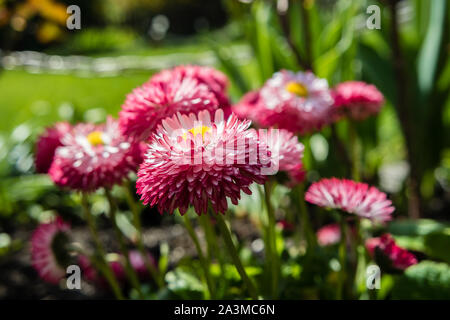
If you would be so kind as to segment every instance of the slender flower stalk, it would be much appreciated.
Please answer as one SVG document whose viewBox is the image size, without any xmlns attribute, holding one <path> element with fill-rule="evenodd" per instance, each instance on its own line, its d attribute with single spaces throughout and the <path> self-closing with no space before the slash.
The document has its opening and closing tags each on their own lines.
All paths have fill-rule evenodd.
<svg viewBox="0 0 450 320">
<path fill-rule="evenodd" d="M 128 181 L 124 185 L 125 195 L 129 206 L 133 214 L 133 223 L 137 231 L 137 235 L 136 242 L 138 246 L 138 249 L 143 257 L 145 266 L 149 273 L 152 277 L 160 289 L 164 287 L 164 279 L 162 274 L 158 270 L 155 266 L 150 260 L 145 248 L 142 237 L 142 227 L 140 217 L 141 212 L 138 207 L 130 191 Z"/>
<path fill-rule="evenodd" d="M 120 250 L 125 260 L 125 271 L 130 281 L 133 286 L 137 291 L 141 298 L 144 298 L 138 276 L 131 263 L 129 255 L 129 251 L 126 245 L 124 237 L 120 229 L 117 224 L 116 218 L 117 210 L 117 205 L 113 197 L 109 188 L 105 188 L 105 194 L 108 200 L 110 207 L 110 219 L 116 234 L 117 239 L 119 243 Z"/>
<path fill-rule="evenodd" d="M 337 300 L 341 300 L 344 299 L 345 286 L 346 272 L 346 262 L 347 258 L 346 237 L 347 227 L 345 217 L 341 215 L 340 227 L 341 231 L 341 236 L 339 248 L 339 254 L 340 268 L 338 280 Z"/>
<path fill-rule="evenodd" d="M 250 295 L 253 300 L 258 300 L 258 296 L 257 291 L 253 283 L 247 274 L 239 257 L 238 252 L 233 242 L 230 231 L 223 218 L 220 213 L 217 216 L 218 225 L 223 237 L 224 242 L 229 253 L 230 254 L 234 264 L 244 283 L 245 284 Z"/>
<path fill-rule="evenodd" d="M 272 186 L 270 182 L 266 182 L 264 185 L 266 209 L 268 217 L 267 235 L 266 252 L 267 253 L 266 262 L 269 258 L 271 261 L 271 280 L 272 298 L 276 299 L 278 291 L 278 281 L 280 273 L 279 260 L 276 244 L 276 236 L 275 229 L 276 221 L 275 216 L 274 209 L 271 202 L 271 192 Z"/>
<path fill-rule="evenodd" d="M 302 228 L 302 232 L 307 242 L 307 252 L 312 252 L 317 243 L 316 238 L 311 225 L 310 218 L 306 204 L 305 200 L 304 191 L 304 184 L 300 184 L 297 188 L 299 196 L 299 204 L 301 224 Z"/>
<path fill-rule="evenodd" d="M 205 276 L 207 284 L 209 296 L 211 299 L 215 299 L 215 288 L 214 283 L 212 280 L 208 263 L 201 248 L 200 243 L 198 238 L 187 214 L 185 214 L 184 217 L 184 223 L 188 232 L 188 233 L 193 241 L 197 251 L 201 265 L 203 269 Z"/>
<path fill-rule="evenodd" d="M 88 224 L 89 229 L 97 249 L 99 258 L 99 262 L 96 264 L 100 269 L 111 288 L 114 294 L 118 300 L 123 300 L 124 298 L 123 294 L 111 268 L 111 266 L 107 263 L 105 259 L 106 253 L 100 240 L 98 234 L 93 217 L 89 208 L 87 195 L 84 193 L 82 193 L 82 204 L 84 216 Z"/>
<path fill-rule="evenodd" d="M 215 253 L 217 259 L 222 273 L 224 271 L 224 265 L 223 256 L 220 250 L 217 235 L 214 228 L 212 220 L 213 215 L 212 209 L 213 208 L 209 207 L 209 214 L 200 216 L 200 223 L 204 230 L 207 241 L 208 249 L 210 257 Z"/>
<path fill-rule="evenodd" d="M 357 130 L 355 121 L 351 119 L 349 119 L 349 123 L 348 132 L 349 134 L 350 152 L 352 159 L 352 179 L 355 181 L 360 181 L 361 179 L 361 172 L 360 174 L 361 166 L 361 157 L 358 138 Z"/>
<path fill-rule="evenodd" d="M 419 218 L 421 215 L 421 203 L 420 184 L 421 180 L 419 168 L 417 152 L 414 143 L 414 125 L 411 118 L 409 97 L 408 92 L 412 92 L 411 86 L 408 82 L 407 71 L 407 66 L 401 46 L 401 36 L 399 30 L 399 25 L 397 1 L 389 1 L 389 8 L 392 20 L 391 29 L 392 61 L 396 82 L 397 100 L 395 105 L 398 118 L 399 118 L 405 141 L 407 152 L 406 156 L 411 168 L 408 181 L 410 192 L 408 207 L 408 213 L 411 218 Z"/>
</svg>

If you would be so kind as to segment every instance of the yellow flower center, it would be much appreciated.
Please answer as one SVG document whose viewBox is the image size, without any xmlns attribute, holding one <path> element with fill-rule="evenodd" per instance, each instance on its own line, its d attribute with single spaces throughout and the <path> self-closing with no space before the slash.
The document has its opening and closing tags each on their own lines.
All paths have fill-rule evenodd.
<svg viewBox="0 0 450 320">
<path fill-rule="evenodd" d="M 294 82 L 294 81 L 288 83 L 285 88 L 287 91 L 301 97 L 305 97 L 308 95 L 308 91 L 305 85 L 299 82 Z"/>
<path fill-rule="evenodd" d="M 103 144 L 104 144 L 104 142 L 102 138 L 103 133 L 100 131 L 92 131 L 87 137 L 87 139 L 92 146 L 97 146 Z"/>
<path fill-rule="evenodd" d="M 205 126 L 201 125 L 203 126 L 198 126 L 193 128 L 187 131 L 190 132 L 193 134 L 194 138 L 199 134 L 201 134 L 202 138 L 203 139 L 206 132 L 212 131 L 211 130 L 211 128 L 207 126 Z M 188 134 L 187 132 L 183 134 L 183 139 L 186 140 L 187 138 L 187 134 Z"/>
</svg>

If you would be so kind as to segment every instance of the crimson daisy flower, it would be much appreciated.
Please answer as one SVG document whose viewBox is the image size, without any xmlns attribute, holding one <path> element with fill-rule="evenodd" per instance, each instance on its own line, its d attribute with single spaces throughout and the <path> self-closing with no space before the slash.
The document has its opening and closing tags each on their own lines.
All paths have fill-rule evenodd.
<svg viewBox="0 0 450 320">
<path fill-rule="evenodd" d="M 333 104 L 333 100 L 329 90 L 327 80 L 318 78 L 312 72 L 299 72 L 295 73 L 287 70 L 281 70 L 273 75 L 263 86 L 258 92 L 252 92 L 245 96 L 241 102 L 237 104 L 234 108 L 238 114 L 247 116 L 261 126 L 268 127 L 273 126 L 282 129 L 286 129 L 296 133 L 303 134 L 321 129 L 323 126 L 331 121 L 331 113 Z"/>
<path fill-rule="evenodd" d="M 120 124 L 122 132 L 142 140 L 146 140 L 163 119 L 170 117 L 179 112 L 182 114 L 197 113 L 202 110 L 207 110 L 212 113 L 220 107 L 228 108 L 229 102 L 226 94 L 227 80 L 225 76 L 218 71 L 211 68 L 195 66 L 182 66 L 172 69 L 163 71 L 155 75 L 147 82 L 138 88 L 134 89 L 132 93 L 128 95 L 120 113 Z"/>
<path fill-rule="evenodd" d="M 57 217 L 53 222 L 40 224 L 33 233 L 31 239 L 31 259 L 33 267 L 35 268 L 41 278 L 47 282 L 54 284 L 57 284 L 66 274 L 65 268 L 69 265 L 70 257 L 66 248 L 69 239 L 68 234 L 70 230 L 70 225 L 62 220 L 61 218 Z"/>
<path fill-rule="evenodd" d="M 413 254 L 406 250 L 398 246 L 395 241 L 390 234 L 383 234 L 381 237 L 373 238 L 366 240 L 366 247 L 371 256 L 376 260 L 380 260 L 384 265 L 384 262 L 388 261 L 390 265 L 387 267 L 391 267 L 397 270 L 404 270 L 412 265 L 417 264 L 417 259 Z"/>
<path fill-rule="evenodd" d="M 73 127 L 73 129 L 62 138 L 62 146 L 57 148 L 53 162 L 49 171 L 49 175 L 56 184 L 60 186 L 82 191 L 94 191 L 101 187 L 110 187 L 123 181 L 131 171 L 135 171 L 142 160 L 142 148 L 141 144 L 121 134 L 118 122 L 109 116 L 107 122 L 101 125 L 87 124 L 79 124 Z"/>
<path fill-rule="evenodd" d="M 356 120 L 362 120 L 374 114 L 378 113 L 384 102 L 384 98 L 380 91 L 375 86 L 359 81 L 349 81 L 338 84 L 333 91 L 335 113 L 338 118 L 347 115 Z"/>
<path fill-rule="evenodd" d="M 305 200 L 322 207 L 334 209 L 340 209 L 348 213 L 355 214 L 360 217 L 369 219 L 378 222 L 385 222 L 392 219 L 391 214 L 395 210 L 390 200 L 388 200 L 386 194 L 380 191 L 376 187 L 371 187 L 365 183 L 356 182 L 351 180 L 332 178 L 330 179 L 323 179 L 311 185 L 305 195 Z"/>
<path fill-rule="evenodd" d="M 39 137 L 37 142 L 36 149 L 35 165 L 37 173 L 47 173 L 53 161 L 55 151 L 58 147 L 62 145 L 61 139 L 66 133 L 70 131 L 71 127 L 69 123 L 63 122 L 59 122 L 61 123 L 56 123 L 53 127 L 47 128 L 43 134 Z"/>
<path fill-rule="evenodd" d="M 262 156 L 258 156 L 258 151 L 263 155 L 268 153 L 258 141 L 258 136 L 255 130 L 248 130 L 251 121 L 241 121 L 233 114 L 225 121 L 223 111 L 219 109 L 212 120 L 208 111 L 201 111 L 197 116 L 193 114 L 187 115 L 178 114 L 170 118 L 165 119 L 154 134 L 148 148 L 148 152 L 138 172 L 137 191 L 144 203 L 153 206 L 157 205 L 159 212 L 167 211 L 171 214 L 177 207 L 183 215 L 191 204 L 199 215 L 207 212 L 208 201 L 216 212 L 226 213 L 228 197 L 234 205 L 238 203 L 241 190 L 248 194 L 252 194 L 248 186 L 254 182 L 261 183 L 265 182 L 264 173 L 265 163 L 271 162 Z"/>
</svg>

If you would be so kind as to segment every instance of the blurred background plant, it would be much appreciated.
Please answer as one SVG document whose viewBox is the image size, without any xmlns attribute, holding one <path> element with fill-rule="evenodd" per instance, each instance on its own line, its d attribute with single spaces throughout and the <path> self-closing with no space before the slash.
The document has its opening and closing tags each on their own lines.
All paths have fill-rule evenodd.
<svg viewBox="0 0 450 320">
<path fill-rule="evenodd" d="M 409 288 L 421 288 L 429 293 L 420 297 L 450 297 L 449 245 L 450 179 L 450 114 L 449 3 L 444 0 L 423 1 L 419 0 L 350 1 L 342 0 L 237 0 L 209 1 L 185 0 L 77 1 L 82 13 L 82 30 L 69 31 L 65 26 L 67 1 L 47 0 L 0 1 L 0 207 L 0 269 L 10 268 L 19 263 L 31 227 L 56 212 L 82 228 L 75 197 L 54 187 L 48 177 L 34 173 L 34 143 L 44 127 L 58 120 L 103 122 L 108 114 L 116 115 L 128 92 L 147 80 L 154 71 L 184 63 L 208 64 L 223 70 L 230 78 L 232 102 L 236 102 L 248 91 L 259 87 L 278 69 L 312 70 L 332 86 L 344 81 L 357 79 L 376 85 L 387 100 L 379 115 L 358 123 L 363 180 L 389 193 L 396 207 L 396 217 L 404 218 L 390 224 L 389 229 L 400 245 L 415 252 L 421 260 L 433 259 L 443 263 L 424 261 L 401 276 L 384 275 L 378 298 L 417 298 Z M 309 270 L 298 250 L 283 243 L 283 273 L 288 275 L 281 297 L 332 298 L 329 287 L 336 270 L 334 253 L 328 248 L 321 248 L 315 258 L 314 270 Z M 322 177 L 349 175 L 345 156 L 349 122 L 342 121 L 300 140 L 312 150 L 304 156 L 310 182 Z M 144 226 L 156 233 L 161 226 L 170 228 L 172 237 L 164 240 L 171 243 L 170 271 L 167 275 L 169 291 L 181 297 L 201 297 L 201 285 L 191 261 L 184 256 L 189 250 L 176 241 L 179 230 L 174 227 L 174 217 L 162 217 L 148 207 L 144 213 Z M 245 235 L 248 246 L 242 246 L 241 254 L 254 268 L 248 272 L 257 275 L 262 271 L 257 261 L 259 244 L 257 235 Z M 261 209 L 252 205 L 258 192 L 250 199 L 245 199 L 234 210 L 237 217 L 257 226 Z M 380 7 L 380 29 L 367 29 L 366 22 L 370 15 L 365 11 L 372 3 Z M 281 221 L 286 214 L 283 209 L 290 200 L 288 190 L 277 187 L 277 198 L 280 204 L 277 216 Z M 329 221 L 321 209 L 310 207 L 314 229 Z M 233 296 L 240 294 L 233 285 L 237 275 L 232 268 L 226 275 Z M 160 256 L 160 242 L 153 239 L 147 245 Z M 106 210 L 100 199 L 94 206 L 99 217 Z M 32 294 L 36 297 L 56 293 L 42 290 Z M 216 278 L 221 275 L 215 264 L 211 272 Z M 131 235 L 130 227 L 124 222 L 121 227 Z M 9 257 L 19 257 L 13 264 Z M 26 268 L 31 279 L 34 273 Z M 121 214 L 131 214 L 124 209 Z"/>
</svg>

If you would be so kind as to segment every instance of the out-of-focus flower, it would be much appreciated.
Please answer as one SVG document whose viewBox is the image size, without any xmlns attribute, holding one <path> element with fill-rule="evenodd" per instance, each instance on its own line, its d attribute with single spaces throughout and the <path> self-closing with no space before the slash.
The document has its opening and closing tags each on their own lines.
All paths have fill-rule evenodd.
<svg viewBox="0 0 450 320">
<path fill-rule="evenodd" d="M 368 239 L 366 242 L 366 247 L 371 256 L 381 265 L 385 265 L 387 260 L 388 263 L 387 268 L 393 268 L 397 270 L 404 270 L 412 265 L 417 264 L 417 259 L 413 254 L 406 250 L 396 245 L 395 241 L 390 234 L 385 234 L 380 237 Z"/>
<path fill-rule="evenodd" d="M 299 72 L 295 73 L 287 70 L 281 70 L 273 75 L 258 92 L 252 92 L 245 96 L 241 102 L 237 104 L 234 108 L 239 115 L 244 115 L 255 121 L 259 126 L 268 127 L 273 126 L 282 129 L 286 129 L 295 133 L 303 134 L 321 129 L 326 124 L 332 120 L 332 114 L 333 100 L 326 79 L 317 78 L 312 72 Z"/>
<path fill-rule="evenodd" d="M 333 91 L 334 103 L 334 113 L 337 118 L 348 116 L 356 120 L 362 120 L 371 115 L 378 113 L 384 102 L 384 98 L 380 91 L 375 86 L 359 81 L 349 81 L 338 84 Z"/>
<path fill-rule="evenodd" d="M 293 187 L 305 181 L 306 175 L 306 170 L 303 165 L 303 163 L 299 163 L 292 168 L 288 171 L 289 180 L 288 185 L 289 187 Z"/>
<path fill-rule="evenodd" d="M 259 130 L 258 135 L 261 142 L 266 145 L 271 158 L 272 166 L 275 172 L 280 171 L 287 173 L 290 179 L 290 184 L 296 184 L 302 182 L 304 178 L 304 172 L 301 160 L 303 157 L 304 148 L 303 144 L 299 142 L 297 137 L 290 131 L 282 129 L 269 128 L 268 130 Z"/>
<path fill-rule="evenodd" d="M 348 213 L 355 214 L 362 218 L 367 218 L 375 222 L 379 222 L 383 223 L 392 219 L 391 214 L 395 209 L 392 205 L 391 201 L 387 199 L 386 194 L 373 187 L 366 184 L 344 179 L 330 178 L 332 179 L 323 179 L 311 185 L 305 195 L 305 200 L 319 206 L 334 209 L 340 209 Z"/>
<path fill-rule="evenodd" d="M 66 268 L 70 263 L 70 258 L 68 250 L 66 249 L 69 240 L 68 233 L 70 230 L 70 225 L 64 222 L 61 218 L 57 217 L 55 220 L 49 223 L 40 224 L 33 233 L 31 239 L 31 258 L 32 264 L 42 279 L 49 283 L 56 284 L 66 275 Z"/>
<path fill-rule="evenodd" d="M 330 224 L 324 226 L 318 230 L 316 234 L 318 239 L 318 243 L 322 246 L 326 246 L 335 244 L 339 242 L 341 237 L 341 233 L 340 228 L 338 224 Z"/>
<path fill-rule="evenodd" d="M 221 108 L 229 109 L 229 102 L 226 94 L 227 80 L 223 74 L 218 71 L 211 68 L 195 66 L 182 66 L 172 69 L 163 71 L 155 75 L 146 83 L 138 88 L 134 89 L 132 93 L 128 95 L 120 113 L 120 124 L 122 132 L 142 140 L 146 140 L 161 122 L 165 118 L 170 117 L 178 113 L 184 114 L 197 113 L 202 110 L 208 110 L 212 115 L 216 109 Z"/>
<path fill-rule="evenodd" d="M 263 165 L 261 159 L 258 155 L 258 148 L 262 149 L 261 154 L 267 153 L 259 143 L 256 131 L 248 129 L 250 121 L 241 121 L 233 114 L 225 121 L 223 110 L 219 109 L 212 120 L 208 111 L 201 111 L 198 115 L 190 114 L 189 116 L 180 114 L 164 120 L 153 136 L 145 159 L 138 172 L 137 189 L 144 204 L 153 206 L 157 205 L 159 212 L 167 211 L 171 214 L 177 207 L 183 215 L 191 204 L 199 215 L 207 212 L 208 202 L 211 202 L 213 208 L 216 213 L 225 213 L 228 207 L 227 198 L 234 204 L 238 203 L 241 190 L 248 194 L 252 194 L 249 187 L 253 182 L 262 183 L 266 180 L 262 172 Z"/>
<path fill-rule="evenodd" d="M 259 109 L 260 95 L 259 90 L 254 90 L 245 94 L 238 103 L 232 106 L 232 110 L 239 118 L 244 119 L 251 119 L 257 123 Z"/>
<path fill-rule="evenodd" d="M 295 230 L 295 225 L 292 223 L 286 220 L 281 220 L 277 222 L 277 226 L 283 231 L 287 232 L 291 232 Z"/>
<path fill-rule="evenodd" d="M 94 191 L 101 187 L 110 187 L 121 182 L 130 172 L 135 171 L 142 160 L 142 148 L 140 143 L 122 135 L 119 129 L 119 125 L 117 121 L 109 117 L 106 123 L 101 125 L 87 124 L 79 124 L 73 127 L 73 129 L 65 135 L 61 141 L 63 145 L 56 149 L 54 160 L 49 170 L 49 174 L 55 183 L 60 186 L 82 191 Z"/>
<path fill-rule="evenodd" d="M 62 145 L 61 138 L 67 133 L 71 130 L 71 125 L 65 122 L 59 122 L 61 123 L 56 123 L 53 127 L 47 128 L 45 132 L 39 137 L 36 148 L 36 157 L 35 161 L 36 171 L 39 173 L 47 173 L 53 161 L 54 156 L 57 148 Z"/>
<path fill-rule="evenodd" d="M 99 285 L 103 287 L 107 287 L 107 283 L 103 276 L 99 274 L 92 264 L 88 257 L 81 255 L 78 258 L 78 262 L 83 272 L 84 278 L 88 281 Z M 107 258 L 109 264 L 117 280 L 124 284 L 127 280 L 125 269 L 125 263 L 123 255 L 113 253 L 115 254 L 109 254 Z M 136 250 L 131 250 L 129 253 L 129 257 L 132 268 L 135 270 L 140 280 L 146 280 L 150 278 L 150 275 L 145 265 L 144 259 L 141 253 Z M 148 251 L 147 253 L 149 260 L 155 267 L 157 266 L 154 258 Z"/>
</svg>

